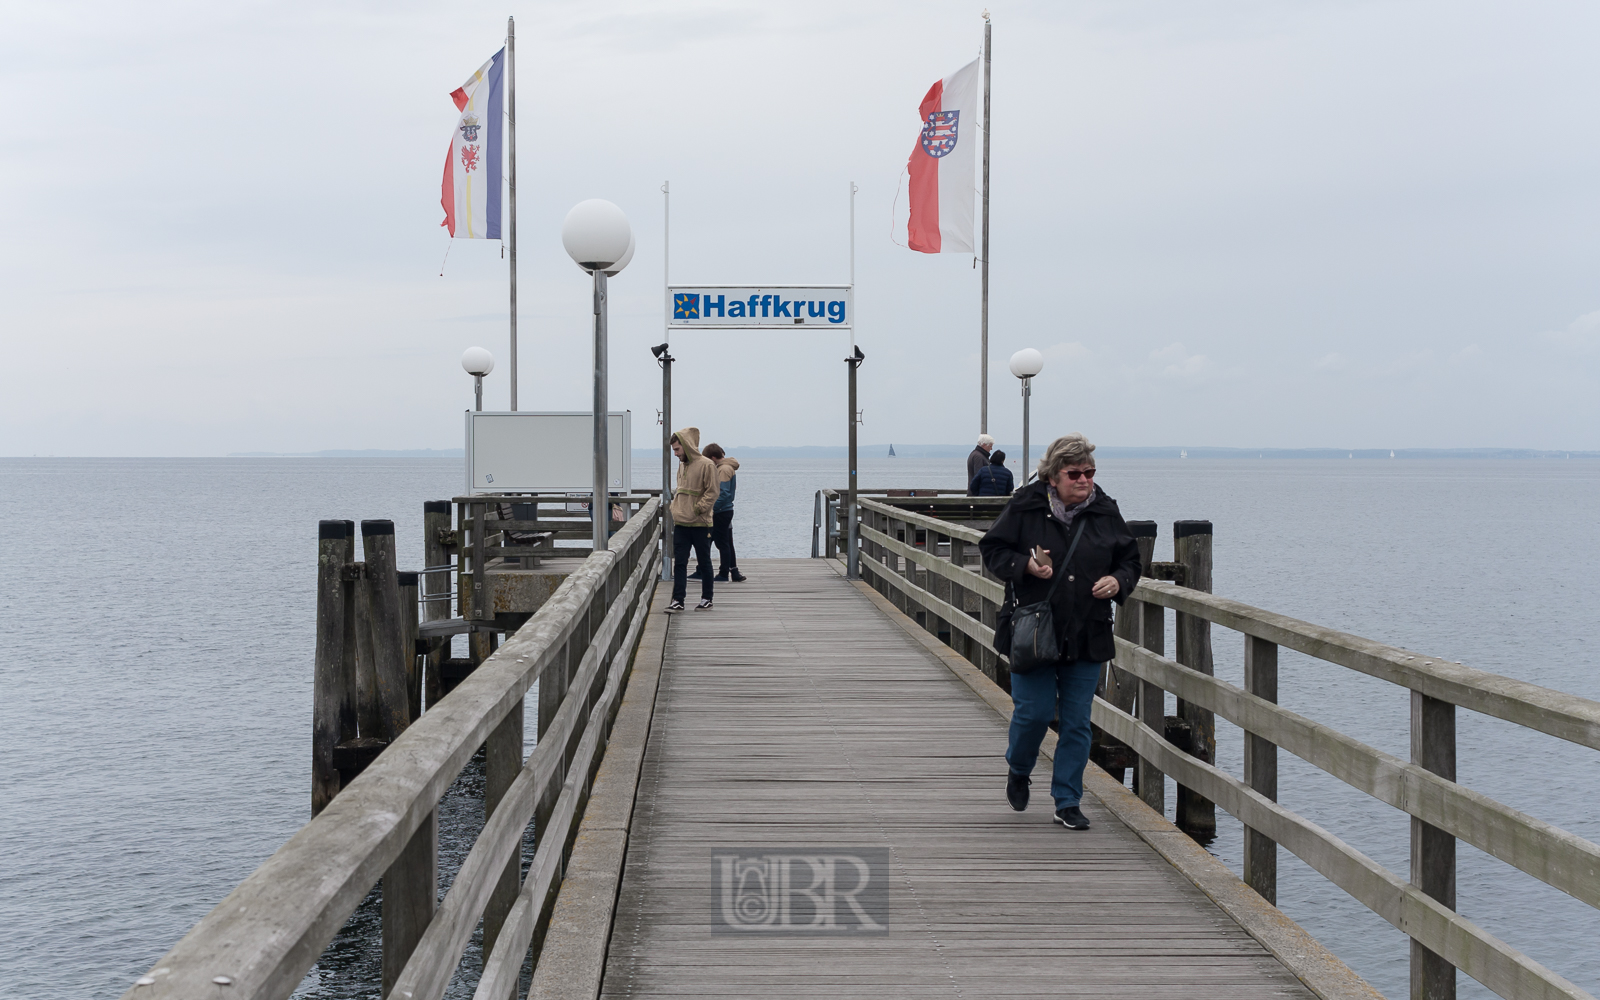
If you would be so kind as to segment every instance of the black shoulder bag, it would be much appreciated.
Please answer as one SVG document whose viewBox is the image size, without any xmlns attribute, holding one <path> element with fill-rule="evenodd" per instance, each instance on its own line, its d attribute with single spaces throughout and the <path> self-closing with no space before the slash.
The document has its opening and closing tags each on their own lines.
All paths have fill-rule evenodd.
<svg viewBox="0 0 1600 1000">
<path fill-rule="evenodd" d="M 1060 657 L 1060 644 L 1054 624 L 1051 602 L 1056 589 L 1063 578 L 1067 576 L 1071 560 L 1087 522 L 1081 519 L 1064 558 L 1057 564 L 1051 586 L 1044 600 L 1014 610 L 1011 620 L 1010 672 L 1026 675 L 1039 667 L 1055 665 Z"/>
</svg>

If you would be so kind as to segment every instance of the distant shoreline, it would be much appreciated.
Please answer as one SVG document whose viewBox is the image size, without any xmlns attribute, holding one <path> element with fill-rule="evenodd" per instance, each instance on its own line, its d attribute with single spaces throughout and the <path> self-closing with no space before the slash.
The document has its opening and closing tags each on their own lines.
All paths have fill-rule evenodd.
<svg viewBox="0 0 1600 1000">
<path fill-rule="evenodd" d="M 1254 448 L 1189 446 L 1125 446 L 1103 445 L 1096 448 L 1097 457 L 1127 459 L 1397 459 L 1600 459 L 1600 451 L 1523 449 L 1511 448 Z M 345 449 L 287 453 L 265 452 L 228 453 L 228 458 L 464 458 L 463 448 L 447 449 Z M 843 459 L 849 455 L 845 446 L 725 446 L 729 454 L 759 458 Z M 897 458 L 964 458 L 971 450 L 971 445 L 930 445 L 894 444 Z M 887 458 L 888 443 L 858 446 L 859 457 Z M 658 458 L 661 450 L 652 448 L 633 449 L 634 460 Z M 1000 442 L 1000 449 L 1020 455 L 1020 444 Z M 1042 449 L 1044 442 L 1035 442 L 1035 449 Z"/>
</svg>

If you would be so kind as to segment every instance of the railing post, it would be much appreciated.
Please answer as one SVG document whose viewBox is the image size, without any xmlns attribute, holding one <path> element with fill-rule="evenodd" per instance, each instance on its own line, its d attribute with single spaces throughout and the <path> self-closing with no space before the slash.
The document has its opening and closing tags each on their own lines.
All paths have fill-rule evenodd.
<svg viewBox="0 0 1600 1000">
<path fill-rule="evenodd" d="M 314 668 L 312 793 L 312 815 L 317 815 L 337 794 L 340 788 L 339 774 L 333 763 L 334 746 L 341 740 L 341 720 L 346 711 L 345 700 L 349 697 L 344 646 L 346 606 L 346 568 L 349 561 L 349 542 L 344 521 L 324 519 L 319 525 L 316 638 Z"/>
<path fill-rule="evenodd" d="M 1164 813 L 1165 775 L 1148 759 L 1140 756 L 1136 768 L 1136 781 L 1138 794 L 1143 801 L 1158 813 Z M 1138 713 L 1140 720 L 1158 735 L 1165 734 L 1165 691 L 1157 685 L 1141 680 L 1139 684 Z M 1142 602 L 1140 617 L 1142 636 L 1139 644 L 1158 655 L 1164 653 L 1164 607 L 1148 602 Z"/>
<path fill-rule="evenodd" d="M 1212 589 L 1212 523 L 1204 520 L 1182 520 L 1174 523 L 1174 560 L 1185 567 L 1184 586 L 1209 593 Z M 1206 675 L 1214 675 L 1209 621 L 1194 615 L 1176 613 L 1176 661 Z M 1209 843 L 1216 833 L 1215 805 L 1208 799 L 1179 785 L 1175 824 L 1201 842 Z M 1191 754 L 1208 763 L 1214 763 L 1216 758 L 1214 713 L 1179 699 L 1176 713 L 1188 725 L 1191 735 Z"/>
<path fill-rule="evenodd" d="M 409 719 L 414 722 L 420 717 L 422 709 L 422 678 L 416 648 L 419 629 L 419 574 L 415 572 L 398 572 L 397 577 L 400 602 L 401 652 L 405 670 L 407 707 Z"/>
<path fill-rule="evenodd" d="M 823 512 L 824 504 L 822 491 L 818 490 L 815 495 L 813 529 L 811 551 L 811 558 L 819 558 L 821 554 L 821 532 L 823 525 Z"/>
<path fill-rule="evenodd" d="M 379 722 L 383 739 L 392 742 L 409 726 L 410 718 L 407 703 L 406 671 L 401 649 L 402 629 L 393 521 L 387 520 L 364 520 L 361 525 L 364 557 L 366 565 L 370 596 L 372 645 L 377 685 Z"/>
<path fill-rule="evenodd" d="M 424 505 L 424 563 L 426 567 L 445 566 L 449 559 L 449 548 L 446 544 L 450 529 L 451 510 L 449 501 L 426 501 Z M 431 708 L 442 694 L 440 673 L 444 659 L 449 656 L 450 640 L 436 641 L 426 658 L 426 669 L 423 685 L 425 706 Z M 435 598 L 448 596 L 450 589 L 450 572 L 446 570 L 425 574 L 422 582 L 424 595 Z M 429 621 L 449 618 L 451 614 L 448 600 L 429 600 L 422 607 L 422 620 Z"/>
<path fill-rule="evenodd" d="M 464 616 L 477 620 L 493 617 L 488 611 L 489 600 L 485 569 L 487 560 L 487 504 L 475 503 L 468 506 L 471 518 L 470 542 L 472 549 L 470 568 L 472 580 L 470 613 Z"/>
<path fill-rule="evenodd" d="M 836 498 L 824 498 L 824 553 L 826 558 L 833 559 L 838 557 L 838 540 L 836 528 Z"/>
<path fill-rule="evenodd" d="M 1274 841 L 1246 825 L 1244 829 L 1244 881 L 1269 903 L 1276 904 L 1277 846 Z M 1278 648 L 1276 644 L 1245 634 L 1244 665 L 1244 685 L 1249 692 L 1275 705 L 1278 701 Z M 1253 790 L 1277 802 L 1277 746 L 1266 739 L 1246 730 L 1244 738 L 1244 780 Z"/>
<path fill-rule="evenodd" d="M 1456 780 L 1455 705 L 1411 691 L 1411 750 L 1414 763 L 1450 781 Z M 1456 907 L 1456 840 L 1448 833 L 1413 817 L 1411 823 L 1410 881 L 1426 894 L 1453 911 Z M 1456 969 L 1446 960 L 1413 939 L 1410 943 L 1410 993 L 1412 1000 L 1454 1000 L 1456 993 Z"/>
<path fill-rule="evenodd" d="M 1122 711 L 1132 714 L 1137 700 L 1137 677 L 1112 665 L 1108 669 L 1105 699 Z M 1129 598 L 1117 609 L 1114 629 L 1117 636 L 1136 645 L 1141 641 L 1140 602 Z M 1139 550 L 1142 576 L 1148 576 L 1158 529 L 1155 521 L 1127 521 Z"/>
<path fill-rule="evenodd" d="M 492 731 L 485 745 L 485 821 L 491 816 L 522 769 L 524 762 L 524 707 L 519 701 Z M 521 838 L 492 892 L 483 915 L 483 954 L 489 955 L 519 892 L 522 858 Z"/>
<path fill-rule="evenodd" d="M 386 998 L 431 920 L 437 906 L 438 836 L 437 812 L 436 808 L 421 824 L 396 859 L 385 872 L 382 882 L 381 942 L 382 946 L 382 994 Z"/>
</svg>

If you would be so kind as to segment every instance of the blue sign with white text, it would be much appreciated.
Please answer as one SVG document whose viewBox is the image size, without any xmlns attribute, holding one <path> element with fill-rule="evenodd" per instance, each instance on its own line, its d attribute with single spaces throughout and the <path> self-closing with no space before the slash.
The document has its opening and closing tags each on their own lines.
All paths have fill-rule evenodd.
<svg viewBox="0 0 1600 1000">
<path fill-rule="evenodd" d="M 852 286 L 674 286 L 669 289 L 670 328 L 726 328 L 741 329 L 792 328 L 797 326 L 852 327 Z"/>
</svg>

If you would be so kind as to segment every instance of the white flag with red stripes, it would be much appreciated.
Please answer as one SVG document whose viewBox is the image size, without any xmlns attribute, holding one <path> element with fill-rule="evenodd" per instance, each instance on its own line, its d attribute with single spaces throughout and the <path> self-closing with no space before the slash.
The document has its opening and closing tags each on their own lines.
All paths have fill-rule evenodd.
<svg viewBox="0 0 1600 1000">
<path fill-rule="evenodd" d="M 969 253 L 974 251 L 975 154 L 982 126 L 979 93 L 979 59 L 933 84 L 920 104 L 921 133 L 908 161 L 910 214 L 908 224 L 908 247 L 926 253 L 956 252 Z"/>
</svg>

